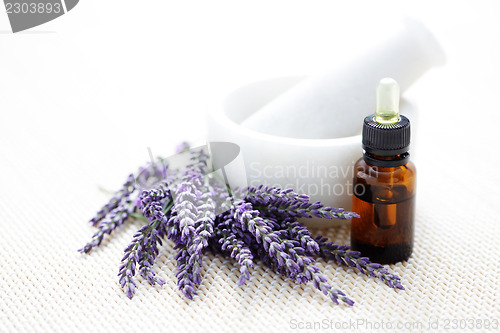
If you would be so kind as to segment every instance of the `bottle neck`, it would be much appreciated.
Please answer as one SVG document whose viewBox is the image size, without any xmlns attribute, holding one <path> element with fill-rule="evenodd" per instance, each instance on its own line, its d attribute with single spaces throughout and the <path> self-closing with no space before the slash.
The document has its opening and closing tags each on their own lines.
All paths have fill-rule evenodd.
<svg viewBox="0 0 500 333">
<path fill-rule="evenodd" d="M 390 155 L 387 156 L 374 154 L 364 151 L 364 155 L 363 157 L 365 162 L 372 165 L 382 167 L 396 167 L 404 165 L 409 162 L 409 152 L 405 152 L 400 154 Z"/>
</svg>

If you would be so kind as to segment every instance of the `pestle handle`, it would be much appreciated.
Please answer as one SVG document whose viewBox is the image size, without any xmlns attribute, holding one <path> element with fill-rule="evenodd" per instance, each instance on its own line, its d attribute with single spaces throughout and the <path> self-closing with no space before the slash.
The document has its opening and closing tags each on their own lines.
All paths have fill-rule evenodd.
<svg viewBox="0 0 500 333">
<path fill-rule="evenodd" d="M 331 70 L 323 74 L 308 77 L 277 97 L 243 121 L 240 125 L 257 131 L 277 136 L 310 139 L 327 139 L 359 135 L 363 117 L 375 111 L 375 87 L 381 78 L 391 77 L 398 81 L 403 92 L 430 68 L 444 64 L 445 56 L 439 44 L 430 31 L 418 21 L 409 18 L 374 46 L 362 52 L 350 61 L 338 64 Z"/>
</svg>

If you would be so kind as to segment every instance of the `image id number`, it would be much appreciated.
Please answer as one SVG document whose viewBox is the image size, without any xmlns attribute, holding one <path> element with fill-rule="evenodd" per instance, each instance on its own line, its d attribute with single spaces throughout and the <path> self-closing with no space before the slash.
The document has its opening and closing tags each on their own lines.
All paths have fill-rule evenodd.
<svg viewBox="0 0 500 333">
<path fill-rule="evenodd" d="M 6 3 L 6 8 L 7 14 L 29 14 L 27 13 L 34 14 L 45 14 L 43 13 L 49 14 L 54 13 L 58 14 L 62 12 L 62 8 L 60 3 L 53 3 L 55 4 L 49 3 Z"/>
</svg>

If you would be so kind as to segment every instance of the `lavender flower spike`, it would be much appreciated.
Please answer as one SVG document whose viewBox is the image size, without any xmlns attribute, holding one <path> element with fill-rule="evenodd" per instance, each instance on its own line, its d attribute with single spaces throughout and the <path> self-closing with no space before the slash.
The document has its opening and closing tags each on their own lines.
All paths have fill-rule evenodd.
<svg viewBox="0 0 500 333">
<path fill-rule="evenodd" d="M 133 174 L 130 174 L 120 190 L 118 190 L 108 202 L 108 203 L 103 206 L 89 222 L 95 226 L 108 215 L 111 211 L 119 206 L 121 202 L 125 201 L 127 197 L 129 197 L 135 190 L 135 178 Z"/>
<path fill-rule="evenodd" d="M 299 247 L 295 247 L 294 249 L 290 249 L 289 252 L 298 262 L 302 262 L 303 270 L 290 277 L 297 283 L 305 283 L 312 280 L 315 288 L 319 290 L 331 298 L 334 303 L 339 304 L 338 299 L 351 306 L 355 303 L 350 299 L 341 291 L 333 288 L 328 284 L 325 276 L 321 274 L 319 268 L 313 265 L 315 261 L 304 250 Z"/>
<path fill-rule="evenodd" d="M 175 248 L 179 250 L 175 258 L 177 262 L 177 271 L 176 276 L 178 280 L 178 286 L 182 293 L 188 298 L 192 300 L 193 296 L 197 294 L 193 280 L 192 266 L 188 264 L 190 255 L 187 250 L 186 246 L 183 244 L 178 244 Z"/>
<path fill-rule="evenodd" d="M 156 241 L 155 235 L 158 231 L 153 231 L 158 229 L 159 223 L 155 222 L 144 226 L 135 234 L 132 242 L 124 251 L 124 256 L 118 272 L 120 286 L 125 289 L 128 297 L 132 298 L 134 294 L 136 285 L 133 278 L 136 273 L 135 269 L 137 264 L 141 265 L 144 273 L 141 274 L 149 280 L 151 284 L 157 283 L 161 285 L 165 283 L 164 281 L 148 274 L 151 273 L 149 262 L 151 253 L 157 254 Z"/>
<path fill-rule="evenodd" d="M 149 281 L 153 286 L 157 283 L 162 286 L 165 282 L 161 279 L 157 278 L 152 268 L 155 260 L 159 252 L 157 245 L 162 245 L 161 239 L 165 237 L 168 219 L 164 211 L 170 209 L 172 200 L 169 193 L 160 188 L 147 191 L 143 191 L 141 197 L 142 213 L 150 222 L 148 229 L 142 236 L 143 237 L 138 254 L 138 263 L 141 276 Z"/>
<path fill-rule="evenodd" d="M 187 243 L 188 237 L 195 232 L 195 224 L 198 218 L 198 206 L 200 203 L 200 197 L 203 193 L 199 190 L 203 187 L 205 172 L 207 164 L 208 155 L 204 154 L 203 149 L 198 152 L 193 152 L 194 156 L 192 157 L 193 163 L 189 164 L 184 172 L 180 182 L 175 186 L 173 200 L 174 198 L 174 205 L 172 210 L 174 214 L 174 219 L 173 223 L 177 224 L 181 232 L 179 239 L 173 240 L 179 243 Z"/>
<path fill-rule="evenodd" d="M 212 188 L 205 177 L 209 157 L 202 149 L 192 153 L 192 163 L 187 166 L 182 176 L 181 181 L 175 188 L 174 195 L 174 203 L 172 211 L 172 216 L 167 224 L 173 228 L 169 234 L 177 244 L 180 250 L 177 255 L 178 277 L 178 285 L 181 290 L 189 299 L 195 294 L 194 286 L 201 284 L 202 250 L 208 246 L 208 241 L 213 233 L 215 214 L 215 205 Z"/>
<path fill-rule="evenodd" d="M 240 239 L 234 234 L 232 233 L 231 228 L 232 219 L 226 216 L 221 223 L 219 223 L 215 229 L 215 233 L 218 239 L 218 243 L 220 244 L 220 248 L 222 252 L 229 253 L 230 257 L 236 260 L 240 266 L 240 271 L 241 275 L 238 281 L 238 285 L 243 285 L 250 277 L 250 273 L 249 269 L 253 267 L 253 255 L 251 251 L 244 241 Z"/>
<path fill-rule="evenodd" d="M 124 224 L 130 215 L 135 212 L 136 208 L 135 204 L 131 198 L 126 197 L 122 199 L 118 205 L 110 211 L 104 219 L 100 221 L 97 232 L 93 235 L 91 241 L 87 243 L 84 247 L 78 250 L 79 252 L 84 253 L 88 253 L 95 247 L 99 246 L 103 239 L 105 234 L 111 234 L 115 229 Z"/>
<path fill-rule="evenodd" d="M 139 265 L 141 276 L 146 279 L 153 285 L 157 283 L 162 286 L 165 282 L 161 279 L 157 278 L 152 270 L 152 266 L 155 258 L 158 254 L 157 243 L 161 244 L 161 239 L 166 233 L 165 228 L 168 219 L 163 211 L 165 206 L 168 207 L 170 200 L 169 194 L 161 189 L 158 190 L 154 189 L 149 191 L 144 191 L 141 195 L 141 207 L 144 215 L 151 223 L 140 228 L 135 234 L 133 240 L 124 251 L 124 256 L 118 272 L 120 286 L 125 289 L 128 297 L 132 298 L 135 292 L 136 285 L 134 279 L 136 272 L 136 265 Z M 159 204 L 166 200 L 167 203 Z"/>
<path fill-rule="evenodd" d="M 333 288 L 328 284 L 325 276 L 319 272 L 319 268 L 315 266 L 308 266 L 306 269 L 305 275 L 311 280 L 313 281 L 313 285 L 319 290 L 323 292 L 325 295 L 329 296 L 334 303 L 339 304 L 338 299 L 344 302 L 350 306 L 354 305 L 354 302 L 350 299 L 341 291 Z"/>
<path fill-rule="evenodd" d="M 320 202 L 310 203 L 308 195 L 302 194 L 298 194 L 289 189 L 283 190 L 279 188 L 260 185 L 259 187 L 249 187 L 246 200 L 252 203 L 257 209 L 266 211 L 272 216 L 278 218 L 285 216 L 292 216 L 296 218 L 304 217 L 309 218 L 314 217 L 332 219 L 332 218 L 341 219 L 351 219 L 354 217 L 358 218 L 360 216 L 353 212 L 348 212 L 341 208 L 327 207 L 323 206 Z"/>
<path fill-rule="evenodd" d="M 281 226 L 288 233 L 288 237 L 297 241 L 301 244 L 301 247 L 305 249 L 305 253 L 309 256 L 313 256 L 320 253 L 320 249 L 319 245 L 312 235 L 309 230 L 301 223 L 296 221 L 290 222 L 285 221 Z"/>
<path fill-rule="evenodd" d="M 327 259 L 334 259 L 340 264 L 356 268 L 363 274 L 373 277 L 378 278 L 391 288 L 404 289 L 400 281 L 400 277 L 391 273 L 382 265 L 377 263 L 373 263 L 366 257 L 361 257 L 360 252 L 354 251 L 350 251 L 350 247 L 346 245 L 336 245 L 319 235 L 316 239 L 320 247 L 320 252 L 321 256 Z"/>
<path fill-rule="evenodd" d="M 296 241 L 280 238 L 280 231 L 274 231 L 274 221 L 260 217 L 258 211 L 252 209 L 252 205 L 240 199 L 234 201 L 233 224 L 233 228 L 240 228 L 243 232 L 247 231 L 252 234 L 264 250 L 271 264 L 279 274 L 293 278 L 298 274 L 303 271 L 304 267 L 307 263 L 300 257 L 293 255 L 297 252 L 301 255 L 304 250 L 297 246 Z"/>
<path fill-rule="evenodd" d="M 202 266 L 202 250 L 208 246 L 208 241 L 214 232 L 215 208 L 215 204 L 210 192 L 204 192 L 199 198 L 199 204 L 197 208 L 198 212 L 198 217 L 194 225 L 195 231 L 191 241 L 188 242 L 188 252 L 191 256 L 189 263 L 193 268 L 193 282 L 198 286 L 201 282 L 201 275 L 200 271 Z"/>
</svg>

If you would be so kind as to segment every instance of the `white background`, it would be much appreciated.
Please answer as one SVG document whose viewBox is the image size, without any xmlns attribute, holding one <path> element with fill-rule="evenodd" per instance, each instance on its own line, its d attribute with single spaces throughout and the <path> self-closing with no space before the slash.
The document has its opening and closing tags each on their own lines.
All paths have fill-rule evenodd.
<svg viewBox="0 0 500 333">
<path fill-rule="evenodd" d="M 405 307 L 418 310 L 424 317 L 433 314 L 488 314 L 500 316 L 498 298 L 500 269 L 498 261 L 500 178 L 499 174 L 500 52 L 500 1 L 369 1 L 174 1 L 82 0 L 72 11 L 60 18 L 22 33 L 11 34 L 6 13 L 0 13 L 0 329 L 27 326 L 62 330 L 68 322 L 77 325 L 143 325 L 127 314 L 145 312 L 151 306 L 170 304 L 180 314 L 210 314 L 204 299 L 188 306 L 180 301 L 172 285 L 159 291 L 142 284 L 138 303 L 127 303 L 114 278 L 122 250 L 132 235 L 134 227 L 104 250 L 84 259 L 75 251 L 93 235 L 86 222 L 108 197 L 97 188 L 116 189 L 129 173 L 148 160 L 148 146 L 154 154 L 168 156 L 179 141 L 201 139 L 205 130 L 204 113 L 217 105 L 221 96 L 244 83 L 268 77 L 312 73 L 329 67 L 360 47 L 359 38 L 372 32 L 374 26 L 399 21 L 404 14 L 421 19 L 441 42 L 449 60 L 444 67 L 432 69 L 405 93 L 419 108 L 418 146 L 419 195 L 417 211 L 417 248 L 408 265 L 398 264 L 395 269 L 407 281 L 408 292 L 390 295 L 394 313 L 406 319 Z M 371 313 L 385 319 L 384 307 L 371 305 L 387 290 L 375 283 L 376 292 L 353 287 L 360 304 L 349 316 Z M 286 311 L 317 311 L 313 306 L 328 301 L 320 296 L 319 300 L 274 312 L 265 310 L 258 315 L 287 319 Z M 255 304 L 265 303 L 273 289 L 259 288 Z M 244 312 L 230 312 L 234 324 L 247 319 Z M 115 305 L 113 316 L 101 312 L 101 306 Z M 222 284 L 221 290 L 231 291 L 237 286 Z M 161 277 L 173 277 L 172 266 Z M 211 275 L 224 270 L 216 263 Z M 222 314 L 212 325 L 226 322 Z M 156 319 L 171 322 L 171 318 L 157 315 Z M 232 310 L 225 302 L 220 311 Z M 327 316 L 333 315 L 329 308 L 323 308 Z M 233 293 L 228 299 L 241 302 Z M 220 299 L 215 286 L 211 293 Z M 498 308 L 487 308 L 496 301 Z M 474 266 L 463 265 L 465 259 Z"/>
<path fill-rule="evenodd" d="M 463 144 L 470 146 L 479 143 L 492 146 L 496 137 L 494 116 L 500 107 L 500 8 L 495 1 L 412 2 L 404 1 L 350 2 L 316 1 L 104 1 L 82 0 L 74 10 L 56 20 L 22 33 L 11 34 L 6 14 L 0 13 L 0 138 L 3 159 L 15 158 L 24 149 L 36 146 L 37 156 L 30 156 L 30 168 L 43 168 L 61 159 L 81 177 L 87 177 L 89 187 L 97 183 L 108 187 L 117 186 L 125 175 L 148 158 L 147 147 L 151 147 L 156 155 L 168 155 L 177 142 L 201 137 L 204 130 L 203 114 L 221 96 L 241 84 L 268 77 L 310 73 L 329 67 L 358 48 L 358 40 L 369 33 L 375 25 L 397 23 L 403 13 L 421 19 L 439 39 L 448 55 L 447 66 L 431 70 L 407 92 L 424 115 L 435 113 L 448 117 L 442 132 L 434 141 L 443 143 L 442 153 L 460 150 L 445 133 L 467 127 L 473 132 Z"/>
<path fill-rule="evenodd" d="M 411 2 L 403 1 L 375 2 L 293 1 L 151 1 L 143 2 L 82 0 L 74 10 L 56 20 L 22 33 L 11 34 L 6 14 L 0 13 L 0 136 L 3 148 L 10 150 L 1 158 L 12 158 L 28 145 L 36 145 L 41 156 L 31 158 L 31 167 L 50 164 L 55 155 L 68 161 L 68 165 L 90 175 L 88 180 L 106 185 L 117 183 L 106 180 L 114 174 L 124 175 L 147 158 L 147 146 L 156 154 L 167 155 L 176 142 L 200 137 L 204 127 L 203 112 L 214 105 L 212 101 L 243 83 L 279 75 L 305 74 L 327 68 L 360 47 L 358 42 L 378 24 L 391 24 L 405 14 L 420 18 L 439 38 L 448 56 L 447 66 L 430 71 L 406 93 L 418 103 L 421 112 L 445 114 L 450 117 L 437 141 L 446 141 L 446 149 L 456 149 L 445 133 L 453 128 L 452 124 L 475 124 L 470 141 L 491 145 L 494 138 L 494 110 L 499 108 L 500 40 L 500 8 L 495 1 Z"/>
</svg>

